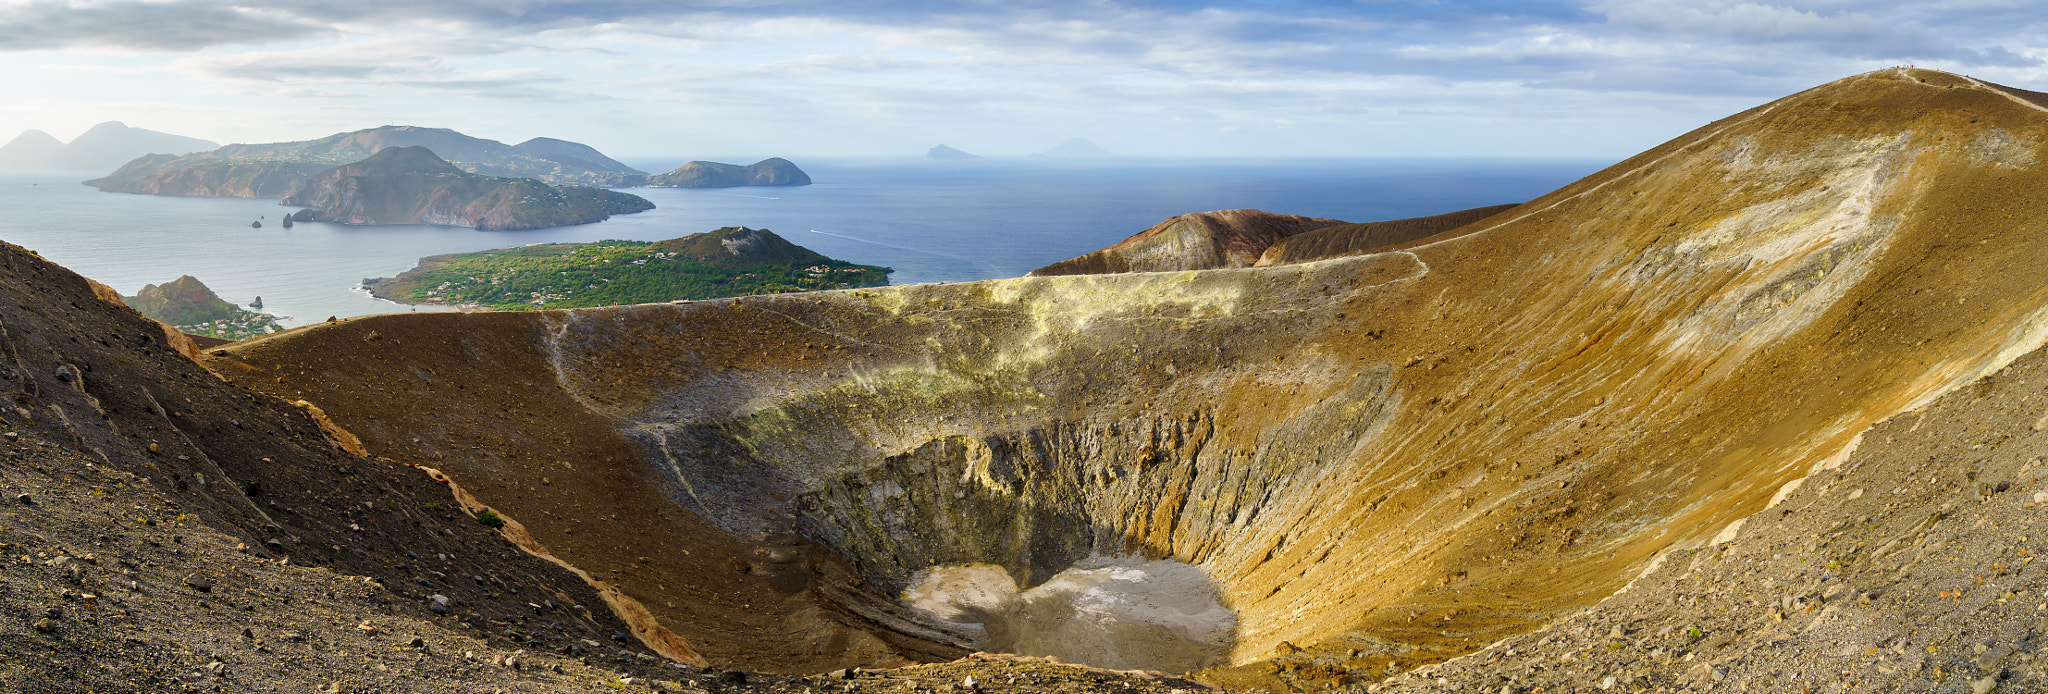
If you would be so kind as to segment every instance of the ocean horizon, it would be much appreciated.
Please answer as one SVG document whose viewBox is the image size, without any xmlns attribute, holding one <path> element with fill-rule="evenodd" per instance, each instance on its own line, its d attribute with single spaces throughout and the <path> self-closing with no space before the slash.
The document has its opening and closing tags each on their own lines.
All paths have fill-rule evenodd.
<svg viewBox="0 0 2048 694">
<path fill-rule="evenodd" d="M 656 209 L 594 224 L 521 231 L 487 231 L 432 225 L 357 226 L 306 222 L 285 230 L 277 223 L 290 209 L 271 199 L 173 197 L 107 193 L 79 184 L 106 172 L 0 171 L 0 237 L 132 296 L 143 286 L 193 275 L 230 302 L 245 306 L 257 297 L 288 326 L 327 319 L 415 309 L 374 298 L 359 288 L 363 279 L 403 273 L 422 257 L 541 243 L 670 239 L 732 225 L 769 229 L 794 243 L 835 258 L 893 268 L 892 284 L 971 281 L 1019 276 L 1044 265 L 1102 248 L 1178 214 L 1240 208 L 1361 222 L 1421 216 L 1532 199 L 1613 163 L 1587 159 L 1154 158 L 1120 157 L 1098 160 L 1001 159 L 934 161 L 910 157 L 790 157 L 816 181 L 810 186 L 711 189 L 627 188 L 655 203 Z M 667 171 L 686 159 L 622 159 L 648 171 Z"/>
</svg>

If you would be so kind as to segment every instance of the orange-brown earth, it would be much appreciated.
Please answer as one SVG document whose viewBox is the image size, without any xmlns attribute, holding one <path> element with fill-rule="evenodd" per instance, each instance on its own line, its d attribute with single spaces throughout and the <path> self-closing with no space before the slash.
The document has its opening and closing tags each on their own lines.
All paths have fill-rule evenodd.
<svg viewBox="0 0 2048 694">
<path fill-rule="evenodd" d="M 1726 118 L 1508 212 L 1395 251 L 1259 268 L 1045 277 L 559 312 L 389 315 L 318 325 L 215 350 L 208 364 L 239 385 L 317 404 L 379 456 L 436 467 L 522 524 L 558 557 L 622 588 L 708 660 L 783 672 L 948 657 L 975 645 L 973 632 L 915 617 L 885 599 L 932 567 L 984 562 L 1031 586 L 1094 554 L 1179 559 L 1206 572 L 1236 619 L 1224 663 L 1202 675 L 1223 684 L 1320 688 L 1464 653 L 1610 596 L 1661 551 L 1703 543 L 1846 449 L 1870 425 L 1991 373 L 2048 339 L 2048 221 L 2032 211 L 2048 206 L 2048 114 L 2033 96 L 1938 72 L 1900 69 L 1861 74 Z"/>
<path fill-rule="evenodd" d="M 1145 230 L 1113 246 L 1034 270 L 1030 276 L 1045 276 L 1249 267 L 1259 261 L 1262 253 L 1283 240 L 1315 230 L 1349 225 L 1337 220 L 1268 213 L 1253 208 L 1182 214 Z"/>
<path fill-rule="evenodd" d="M 1517 205 L 1495 205 L 1430 216 L 1386 221 L 1346 224 L 1318 229 L 1284 239 L 1266 248 L 1254 265 L 1258 267 L 1396 250 L 1402 245 L 1442 239 L 1457 234 L 1459 229 L 1512 209 Z"/>
</svg>

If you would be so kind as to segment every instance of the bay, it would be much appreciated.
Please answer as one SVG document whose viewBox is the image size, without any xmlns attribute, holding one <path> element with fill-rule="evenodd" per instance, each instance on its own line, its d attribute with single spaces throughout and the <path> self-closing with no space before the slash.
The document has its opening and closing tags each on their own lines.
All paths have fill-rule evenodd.
<svg viewBox="0 0 2048 694">
<path fill-rule="evenodd" d="M 815 183 L 811 186 L 721 189 L 630 189 L 658 205 L 655 210 L 588 225 L 510 232 L 427 225 L 355 226 L 306 222 L 284 230 L 278 220 L 291 210 L 266 199 L 192 198 L 103 193 L 78 183 L 102 172 L 0 171 L 0 239 L 21 245 L 126 294 L 185 275 L 196 276 L 228 301 L 245 305 L 257 296 L 289 326 L 350 316 L 415 309 L 371 297 L 358 287 L 364 278 L 390 276 L 409 269 L 423 256 L 539 243 L 669 239 L 728 226 L 766 228 L 829 257 L 893 268 L 892 283 L 955 282 L 1018 276 L 1043 265 L 1102 248 L 1179 213 L 1239 208 L 1357 221 L 1395 219 L 1532 199 L 1609 164 L 1594 160 L 1121 158 L 1094 162 L 1015 160 L 936 162 L 916 158 L 798 158 Z M 681 161 L 628 160 L 648 171 L 666 171 Z"/>
</svg>

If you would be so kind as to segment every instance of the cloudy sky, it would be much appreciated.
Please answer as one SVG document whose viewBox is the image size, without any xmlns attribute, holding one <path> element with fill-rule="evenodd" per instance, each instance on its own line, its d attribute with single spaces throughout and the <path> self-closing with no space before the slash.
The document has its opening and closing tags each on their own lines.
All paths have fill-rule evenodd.
<svg viewBox="0 0 2048 694">
<path fill-rule="evenodd" d="M 1732 2 L 1717 0 L 1413 0 L 1198 2 L 1098 0 L 885 1 L 653 0 L 0 0 L 0 140 L 34 127 L 66 140 L 105 120 L 224 142 L 286 141 L 387 124 L 437 125 L 512 143 L 540 135 L 583 141 L 618 157 L 918 153 L 938 143 L 989 155 L 1025 155 L 1074 136 L 1132 155 L 1624 156 L 1756 103 L 1858 72 L 1903 63 L 1948 70 L 2048 92 L 2048 3 L 1989 0 Z"/>
</svg>

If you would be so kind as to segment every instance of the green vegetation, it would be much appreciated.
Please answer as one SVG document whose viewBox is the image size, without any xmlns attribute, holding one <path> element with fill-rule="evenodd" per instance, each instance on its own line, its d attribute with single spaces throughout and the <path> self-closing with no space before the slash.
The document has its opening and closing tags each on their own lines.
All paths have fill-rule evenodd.
<svg viewBox="0 0 2048 694">
<path fill-rule="evenodd" d="M 501 529 L 505 527 L 506 521 L 492 510 L 487 509 L 477 513 L 476 518 L 480 524 L 488 528 L 495 529 Z"/>
<path fill-rule="evenodd" d="M 151 318 L 173 326 L 187 334 L 234 340 L 272 333 L 281 329 L 275 316 L 246 310 L 221 299 L 196 278 L 181 276 L 176 280 L 160 285 L 146 285 L 133 297 L 123 297 L 124 303 Z"/>
<path fill-rule="evenodd" d="M 661 242 L 609 240 L 585 244 L 539 244 L 517 248 L 429 257 L 400 277 L 370 281 L 371 292 L 382 298 L 409 303 L 446 303 L 504 310 L 589 307 L 887 285 L 888 269 L 831 259 L 790 243 L 766 230 L 732 227 Z"/>
</svg>

